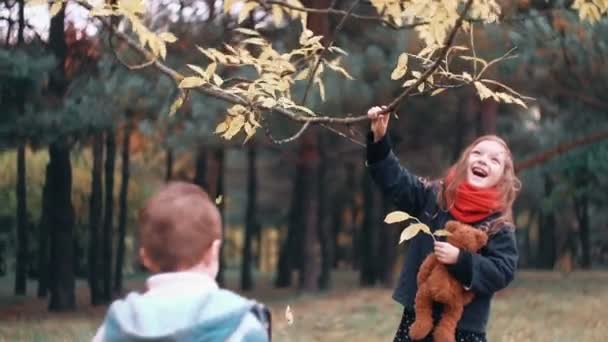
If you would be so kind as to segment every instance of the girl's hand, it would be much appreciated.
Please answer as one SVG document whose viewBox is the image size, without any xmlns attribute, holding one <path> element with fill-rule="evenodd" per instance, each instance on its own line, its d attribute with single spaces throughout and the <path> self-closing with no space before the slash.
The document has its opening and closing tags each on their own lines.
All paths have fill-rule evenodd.
<svg viewBox="0 0 608 342">
<path fill-rule="evenodd" d="M 436 241 L 434 245 L 434 252 L 437 258 L 437 260 L 444 264 L 455 264 L 457 261 L 459 256 L 460 250 L 449 243 L 446 242 Z"/>
<path fill-rule="evenodd" d="M 385 135 L 387 131 L 388 124 L 390 117 L 390 113 L 382 113 L 386 108 L 386 106 L 378 107 L 380 106 L 376 106 L 368 109 L 367 115 L 371 122 L 371 130 L 373 134 L 374 138 L 374 142 L 381 140 Z"/>
</svg>

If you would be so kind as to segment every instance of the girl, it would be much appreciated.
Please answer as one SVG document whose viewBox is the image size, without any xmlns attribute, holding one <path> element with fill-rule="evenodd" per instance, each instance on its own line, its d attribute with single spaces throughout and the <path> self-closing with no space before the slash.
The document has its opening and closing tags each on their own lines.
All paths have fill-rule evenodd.
<svg viewBox="0 0 608 342">
<path fill-rule="evenodd" d="M 451 274 L 460 281 L 465 289 L 473 291 L 475 295 L 473 302 L 466 306 L 457 327 L 455 339 L 459 342 L 486 341 L 485 332 L 490 310 L 490 302 L 495 292 L 506 287 L 513 278 L 518 258 L 512 221 L 510 215 L 512 206 L 521 184 L 515 175 L 510 150 L 501 138 L 491 135 L 480 137 L 464 150 L 458 161 L 449 169 L 443 180 L 431 183 L 417 177 L 401 166 L 391 147 L 386 133 L 390 115 L 384 112 L 384 108 L 374 107 L 367 112 L 371 123 L 371 132 L 368 137 L 367 152 L 367 165 L 373 178 L 384 194 L 389 196 L 398 208 L 414 216 L 434 230 L 443 228 L 447 220 L 455 220 L 472 225 L 487 232 L 489 237 L 487 245 L 477 254 L 458 249 L 446 242 L 435 242 L 424 234 L 417 234 L 408 246 L 404 265 L 393 298 L 404 306 L 403 315 L 394 342 L 410 341 L 410 326 L 414 321 L 414 304 L 417 288 L 416 278 L 419 267 L 429 253 L 434 252 L 440 262 L 446 264 Z M 440 315 L 441 307 L 434 307 L 435 320 Z M 433 341 L 430 333 L 423 341 Z"/>
</svg>

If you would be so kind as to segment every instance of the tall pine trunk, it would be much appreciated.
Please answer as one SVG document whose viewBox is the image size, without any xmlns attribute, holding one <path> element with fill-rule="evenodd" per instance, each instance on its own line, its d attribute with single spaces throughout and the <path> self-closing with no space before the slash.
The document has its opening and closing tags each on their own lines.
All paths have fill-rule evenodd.
<svg viewBox="0 0 608 342">
<path fill-rule="evenodd" d="M 394 270 L 397 254 L 397 250 L 396 246 L 398 239 L 392 226 L 383 222 L 383 221 L 378 221 L 379 226 L 379 237 L 376 262 L 379 272 L 378 277 L 383 286 L 388 287 L 393 287 Z M 379 195 L 382 206 L 382 218 L 389 212 L 391 203 L 390 199 L 382 195 Z"/>
<path fill-rule="evenodd" d="M 103 279 L 103 300 L 107 302 L 111 301 L 112 297 L 111 287 L 112 283 L 113 238 L 113 214 L 114 204 L 113 200 L 114 188 L 114 175 L 116 152 L 116 148 L 115 133 L 113 129 L 108 129 L 106 136 L 106 149 L 105 172 L 105 194 L 103 236 L 103 265 L 102 269 Z"/>
<path fill-rule="evenodd" d="M 47 180 L 48 189 L 52 197 L 49 204 L 48 223 L 50 230 L 50 259 L 51 263 L 50 280 L 50 294 L 49 311 L 69 311 L 74 310 L 76 305 L 75 296 L 74 253 L 73 254 L 74 240 L 73 232 L 74 224 L 74 212 L 71 201 L 72 177 L 71 173 L 70 148 L 65 138 L 51 144 L 49 151 L 50 157 L 49 166 L 50 170 L 49 174 L 51 178 Z"/>
<path fill-rule="evenodd" d="M 290 287 L 292 283 L 292 274 L 293 270 L 298 264 L 300 259 L 299 254 L 300 247 L 298 243 L 302 228 L 302 207 L 304 188 L 304 173 L 301 166 L 301 163 L 297 163 L 296 167 L 291 201 L 289 213 L 287 232 L 286 236 L 281 246 L 277 268 L 277 275 L 275 282 L 275 287 Z"/>
<path fill-rule="evenodd" d="M 16 214 L 17 224 L 17 243 L 15 289 L 15 295 L 25 295 L 27 291 L 28 233 L 26 189 L 26 151 L 24 142 L 20 142 L 17 151 L 17 177 L 16 188 L 17 210 Z M 18 0 L 18 11 L 19 15 L 18 20 L 18 45 L 22 46 L 24 42 L 23 32 L 25 27 L 24 12 L 24 0 Z M 25 89 L 20 86 L 18 90 L 19 94 L 19 110 L 22 116 L 25 114 Z"/>
<path fill-rule="evenodd" d="M 203 190 L 208 191 L 207 186 L 207 153 L 205 147 L 199 146 L 196 153 L 195 170 L 195 174 L 193 182 L 201 187 Z"/>
<path fill-rule="evenodd" d="M 43 187 L 42 196 L 42 210 L 39 223 L 38 250 L 38 283 L 37 296 L 40 298 L 46 298 L 47 294 L 48 294 L 50 269 L 51 265 L 49 261 L 50 260 L 49 249 L 49 237 L 50 233 L 49 228 L 48 214 L 50 209 L 50 203 L 52 195 L 49 189 L 50 184 L 48 182 L 51 178 L 51 174 L 50 165 L 47 165 L 45 173 L 45 178 L 47 181 Z"/>
<path fill-rule="evenodd" d="M 89 217 L 89 249 L 88 247 L 89 285 L 92 305 L 97 305 L 101 304 L 101 283 L 98 275 L 101 270 L 99 254 L 98 243 L 102 241 L 100 231 L 102 219 L 102 213 L 103 207 L 102 203 L 103 193 L 102 183 L 103 163 L 103 133 L 97 133 L 93 135 L 92 148 L 93 163 L 92 168 L 92 174 Z"/>
<path fill-rule="evenodd" d="M 123 132 L 122 155 L 121 183 L 119 197 L 119 211 L 118 234 L 118 242 L 115 271 L 114 292 L 119 294 L 122 289 L 123 271 L 125 248 L 127 209 L 128 192 L 130 172 L 130 160 L 129 156 L 130 146 L 130 137 L 132 128 L 132 124 L 128 114 L 127 117 L 127 121 Z"/>
<path fill-rule="evenodd" d="M 590 238 L 590 232 L 588 202 L 588 197 L 584 195 L 580 199 L 574 198 L 575 208 L 576 214 L 579 227 L 579 237 L 581 244 L 581 265 L 583 269 L 587 269 L 591 268 Z"/>
<path fill-rule="evenodd" d="M 68 137 L 63 136 L 56 139 L 49 147 L 49 159 L 46 183 L 48 194 L 48 200 L 46 216 L 45 220 L 48 224 L 50 240 L 50 255 L 49 286 L 50 290 L 49 311 L 67 311 L 75 309 L 75 285 L 73 251 L 74 245 L 74 213 L 71 200 L 72 177 L 71 173 L 70 150 Z M 56 98 L 62 98 L 67 88 L 67 84 L 64 67 L 67 51 L 64 22 L 66 5 L 64 3 L 60 11 L 51 19 L 49 33 L 49 41 L 48 45 L 57 59 L 57 66 L 49 80 L 49 90 Z"/>
<path fill-rule="evenodd" d="M 364 203 L 363 214 L 363 219 L 360 239 L 361 253 L 360 284 L 363 286 L 373 286 L 376 281 L 378 273 L 376 267 L 377 263 L 375 254 L 376 250 L 376 241 L 377 231 L 374 226 L 375 220 L 374 194 L 372 181 L 368 171 L 366 170 L 362 173 L 363 179 L 363 199 Z"/>
<path fill-rule="evenodd" d="M 319 135 L 319 140 L 320 146 L 319 150 L 320 154 L 320 161 L 318 167 L 318 180 L 317 184 L 318 204 L 318 209 L 317 232 L 321 250 L 321 268 L 318 283 L 319 289 L 326 290 L 330 288 L 331 284 L 331 272 L 334 256 L 334 244 L 332 237 L 331 229 L 329 223 L 330 215 L 328 215 L 328 184 L 327 180 L 328 160 L 326 150 L 326 140 L 323 135 Z"/>
<path fill-rule="evenodd" d="M 256 210 L 257 212 L 257 181 L 256 158 L 256 147 L 253 141 L 251 142 L 248 151 L 248 171 L 247 194 L 247 202 L 245 224 L 245 230 L 242 255 L 241 274 L 241 290 L 250 290 L 254 288 L 254 283 L 251 266 L 252 262 L 251 247 L 253 237 L 257 229 Z"/>
<path fill-rule="evenodd" d="M 310 131 L 304 135 L 300 149 L 299 156 L 299 161 L 303 174 L 303 185 L 302 204 L 301 211 L 303 215 L 302 220 L 301 259 L 301 266 L 299 276 L 299 290 L 308 292 L 316 290 L 320 268 L 319 252 L 316 226 L 318 221 L 318 187 L 316 183 L 317 177 L 319 158 L 317 140 L 317 135 Z"/>
<path fill-rule="evenodd" d="M 539 222 L 539 226 L 540 232 L 538 240 L 538 268 L 550 269 L 553 268 L 556 257 L 556 237 L 555 232 L 556 220 L 553 212 L 542 212 Z M 544 178 L 545 196 L 550 196 L 553 190 L 553 181 L 549 175 L 545 173 Z"/>
</svg>

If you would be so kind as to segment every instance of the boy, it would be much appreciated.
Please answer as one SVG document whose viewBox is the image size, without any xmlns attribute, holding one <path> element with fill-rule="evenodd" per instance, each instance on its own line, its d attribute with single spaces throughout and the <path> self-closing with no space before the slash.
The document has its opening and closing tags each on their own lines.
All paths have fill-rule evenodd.
<svg viewBox="0 0 608 342">
<path fill-rule="evenodd" d="M 262 306 L 226 290 L 219 289 L 215 279 L 218 271 L 222 224 L 220 214 L 205 192 L 195 185 L 176 181 L 164 187 L 150 199 L 140 211 L 138 221 L 141 261 L 146 268 L 155 274 L 147 280 L 147 293 L 131 293 L 123 300 L 115 301 L 110 307 L 103 324 L 92 341 L 231 341 L 264 342 L 270 339 L 259 313 Z"/>
</svg>

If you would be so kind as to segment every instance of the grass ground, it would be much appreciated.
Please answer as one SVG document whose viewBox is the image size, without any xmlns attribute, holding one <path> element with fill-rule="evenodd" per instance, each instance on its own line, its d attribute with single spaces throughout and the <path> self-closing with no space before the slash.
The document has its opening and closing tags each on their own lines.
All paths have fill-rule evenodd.
<svg viewBox="0 0 608 342">
<path fill-rule="evenodd" d="M 522 272 L 511 286 L 497 295 L 494 301 L 488 332 L 490 341 L 605 341 L 608 334 L 608 272 L 574 272 L 567 275 L 550 272 Z M 271 288 L 269 279 L 259 279 L 255 292 L 245 293 L 246 296 L 258 298 L 269 304 L 273 314 L 273 327 L 274 341 L 391 341 L 400 318 L 400 306 L 391 300 L 391 290 L 382 288 L 360 289 L 356 287 L 356 276 L 352 274 L 338 274 L 335 278 L 336 286 L 334 290 L 325 293 L 312 295 L 300 295 L 291 289 L 276 290 Z M 0 286 L 0 341 L 83 341 L 90 340 L 103 318 L 105 307 L 93 308 L 87 305 L 86 287 L 82 285 L 79 291 L 79 312 L 62 314 L 50 314 L 46 312 L 46 302 L 30 298 L 17 298 L 10 296 L 10 286 Z M 283 315 L 287 304 L 292 308 L 295 323 L 288 325 Z M 141 280 L 134 279 L 129 282 L 130 287 L 141 288 Z"/>
</svg>

